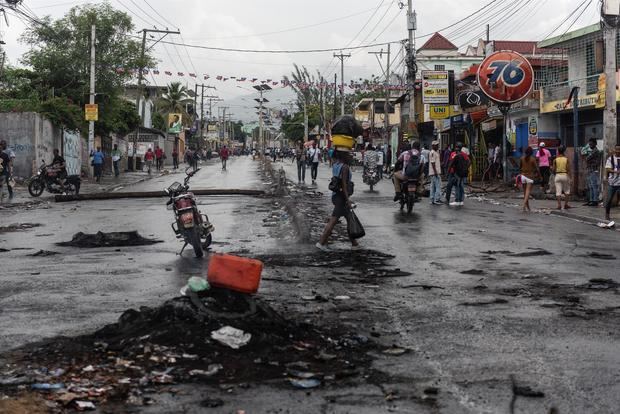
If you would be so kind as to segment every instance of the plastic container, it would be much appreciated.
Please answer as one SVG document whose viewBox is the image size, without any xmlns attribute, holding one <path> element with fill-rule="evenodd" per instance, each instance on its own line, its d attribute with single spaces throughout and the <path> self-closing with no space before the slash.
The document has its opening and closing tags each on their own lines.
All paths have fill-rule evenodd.
<svg viewBox="0 0 620 414">
<path fill-rule="evenodd" d="M 352 137 L 344 135 L 333 135 L 332 138 L 332 145 L 335 147 L 343 147 L 348 149 L 352 149 L 354 147 L 355 143 L 355 139 Z"/>
<path fill-rule="evenodd" d="M 250 294 L 257 292 L 259 287 L 263 265 L 261 261 L 246 258 L 223 254 L 216 254 L 211 257 L 208 269 L 207 281 L 213 286 Z"/>
</svg>

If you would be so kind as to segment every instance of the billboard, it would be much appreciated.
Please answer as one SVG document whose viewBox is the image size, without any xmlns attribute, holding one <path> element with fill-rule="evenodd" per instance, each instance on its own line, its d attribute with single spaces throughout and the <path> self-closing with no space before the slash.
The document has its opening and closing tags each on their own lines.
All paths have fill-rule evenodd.
<svg viewBox="0 0 620 414">
<path fill-rule="evenodd" d="M 168 116 L 168 132 L 172 134 L 177 134 L 181 133 L 183 127 L 182 126 L 182 114 L 180 113 L 170 113 Z"/>
<path fill-rule="evenodd" d="M 423 103 L 426 104 L 450 104 L 450 92 L 449 71 L 422 71 L 422 81 Z"/>
</svg>

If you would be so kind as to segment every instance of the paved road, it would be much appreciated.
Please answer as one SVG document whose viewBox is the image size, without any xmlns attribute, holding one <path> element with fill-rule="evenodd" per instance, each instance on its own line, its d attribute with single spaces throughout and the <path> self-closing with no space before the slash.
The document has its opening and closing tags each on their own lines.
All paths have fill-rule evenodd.
<svg viewBox="0 0 620 414">
<path fill-rule="evenodd" d="M 374 365 L 380 378 L 306 394 L 266 384 L 226 392 L 214 387 L 178 386 L 189 393 L 171 398 L 158 394 L 155 406 L 139 408 L 141 412 L 202 411 L 198 403 L 205 394 L 227 400 L 220 412 L 251 408 L 257 412 L 352 412 L 507 413 L 512 394 L 511 374 L 518 383 L 545 392 L 545 398 L 518 398 L 515 413 L 544 413 L 553 405 L 563 413 L 614 413 L 620 404 L 619 373 L 618 295 L 608 282 L 587 283 L 594 278 L 620 280 L 614 258 L 620 241 L 620 234 L 559 217 L 522 213 L 514 206 L 467 200 L 464 208 L 431 207 L 426 200 L 416 206 L 413 215 L 402 214 L 391 200 L 394 191 L 386 179 L 370 194 L 356 172 L 358 214 L 368 230 L 363 247 L 395 255 L 393 266 L 411 272 L 412 276 L 379 277 L 338 268 L 319 268 L 301 258 L 315 247 L 296 243 L 292 237 L 264 224 L 262 219 L 278 208 L 270 199 L 201 197 L 201 208 L 211 216 L 216 226 L 215 249 L 250 254 L 287 255 L 300 264 L 287 267 L 267 266 L 260 294 L 281 312 L 319 325 L 339 323 L 387 346 L 395 344 L 413 351 L 398 358 L 379 356 Z M 169 228 L 171 213 L 164 208 L 164 200 L 150 199 L 58 204 L 44 210 L 2 212 L 2 223 L 40 223 L 44 226 L 21 232 L 0 234 L 0 248 L 14 249 L 0 254 L 2 266 L 0 301 L 0 350 L 58 334 L 70 335 L 90 331 L 116 319 L 126 308 L 158 304 L 175 295 L 190 275 L 205 275 L 207 260 L 176 256 L 180 246 Z M 85 251 L 55 246 L 54 242 L 68 240 L 76 231 L 100 231 L 138 230 L 144 235 L 162 239 L 164 243 L 148 247 Z M 257 188 L 267 184 L 257 173 L 259 163 L 240 157 L 229 164 L 229 172 L 221 172 L 218 164 L 207 165 L 192 183 L 195 188 Z M 317 185 L 304 187 L 286 199 L 296 201 L 315 238 L 325 222 L 309 214 L 304 193 L 324 192 L 309 209 L 330 210 L 327 186 L 331 172 L 322 164 Z M 349 295 L 352 300 L 343 304 L 308 303 L 300 298 L 311 293 L 326 296 Z M 161 177 L 126 189 L 159 190 L 182 175 Z M 422 390 L 431 385 L 440 389 L 436 402 L 428 403 Z M 39 258 L 26 256 L 40 249 L 56 251 L 61 255 Z M 289 178 L 296 175 L 293 163 L 275 163 L 285 169 Z M 348 257 L 348 245 L 338 240 L 332 247 Z M 437 286 L 426 290 L 418 285 Z"/>
</svg>

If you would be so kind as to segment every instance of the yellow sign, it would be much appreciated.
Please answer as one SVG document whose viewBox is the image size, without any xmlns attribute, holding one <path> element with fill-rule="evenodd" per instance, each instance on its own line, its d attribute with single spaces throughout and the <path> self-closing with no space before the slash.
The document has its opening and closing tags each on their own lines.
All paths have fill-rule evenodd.
<svg viewBox="0 0 620 414">
<path fill-rule="evenodd" d="M 450 118 L 451 114 L 450 106 L 446 105 L 437 106 L 435 105 L 430 105 L 430 118 L 433 120 L 438 120 Z"/>
<path fill-rule="evenodd" d="M 579 108 L 593 108 L 600 109 L 605 107 L 606 94 L 604 84 L 607 82 L 599 80 L 599 89 L 597 93 L 587 95 L 579 97 Z M 540 113 L 549 113 L 565 111 L 573 109 L 573 102 L 567 105 L 566 103 L 567 99 L 551 101 L 544 101 L 544 94 L 541 94 L 541 98 Z M 620 90 L 616 90 L 616 101 L 620 103 Z M 601 91 L 601 86 L 603 87 Z"/>
<path fill-rule="evenodd" d="M 606 104 L 606 75 L 604 74 L 600 74 L 602 75 L 599 75 L 598 84 L 597 100 L 594 108 L 601 109 L 605 108 Z"/>
<path fill-rule="evenodd" d="M 86 104 L 85 107 L 85 120 L 88 121 L 98 121 L 98 105 L 96 104 Z"/>
</svg>

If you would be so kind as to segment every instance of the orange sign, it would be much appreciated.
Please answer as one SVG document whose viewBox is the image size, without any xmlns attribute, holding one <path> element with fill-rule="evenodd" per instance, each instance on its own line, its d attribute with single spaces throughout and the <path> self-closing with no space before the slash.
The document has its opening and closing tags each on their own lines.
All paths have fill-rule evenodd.
<svg viewBox="0 0 620 414">
<path fill-rule="evenodd" d="M 88 121 L 98 121 L 98 105 L 96 104 L 86 104 L 85 107 L 85 120 Z"/>
</svg>

